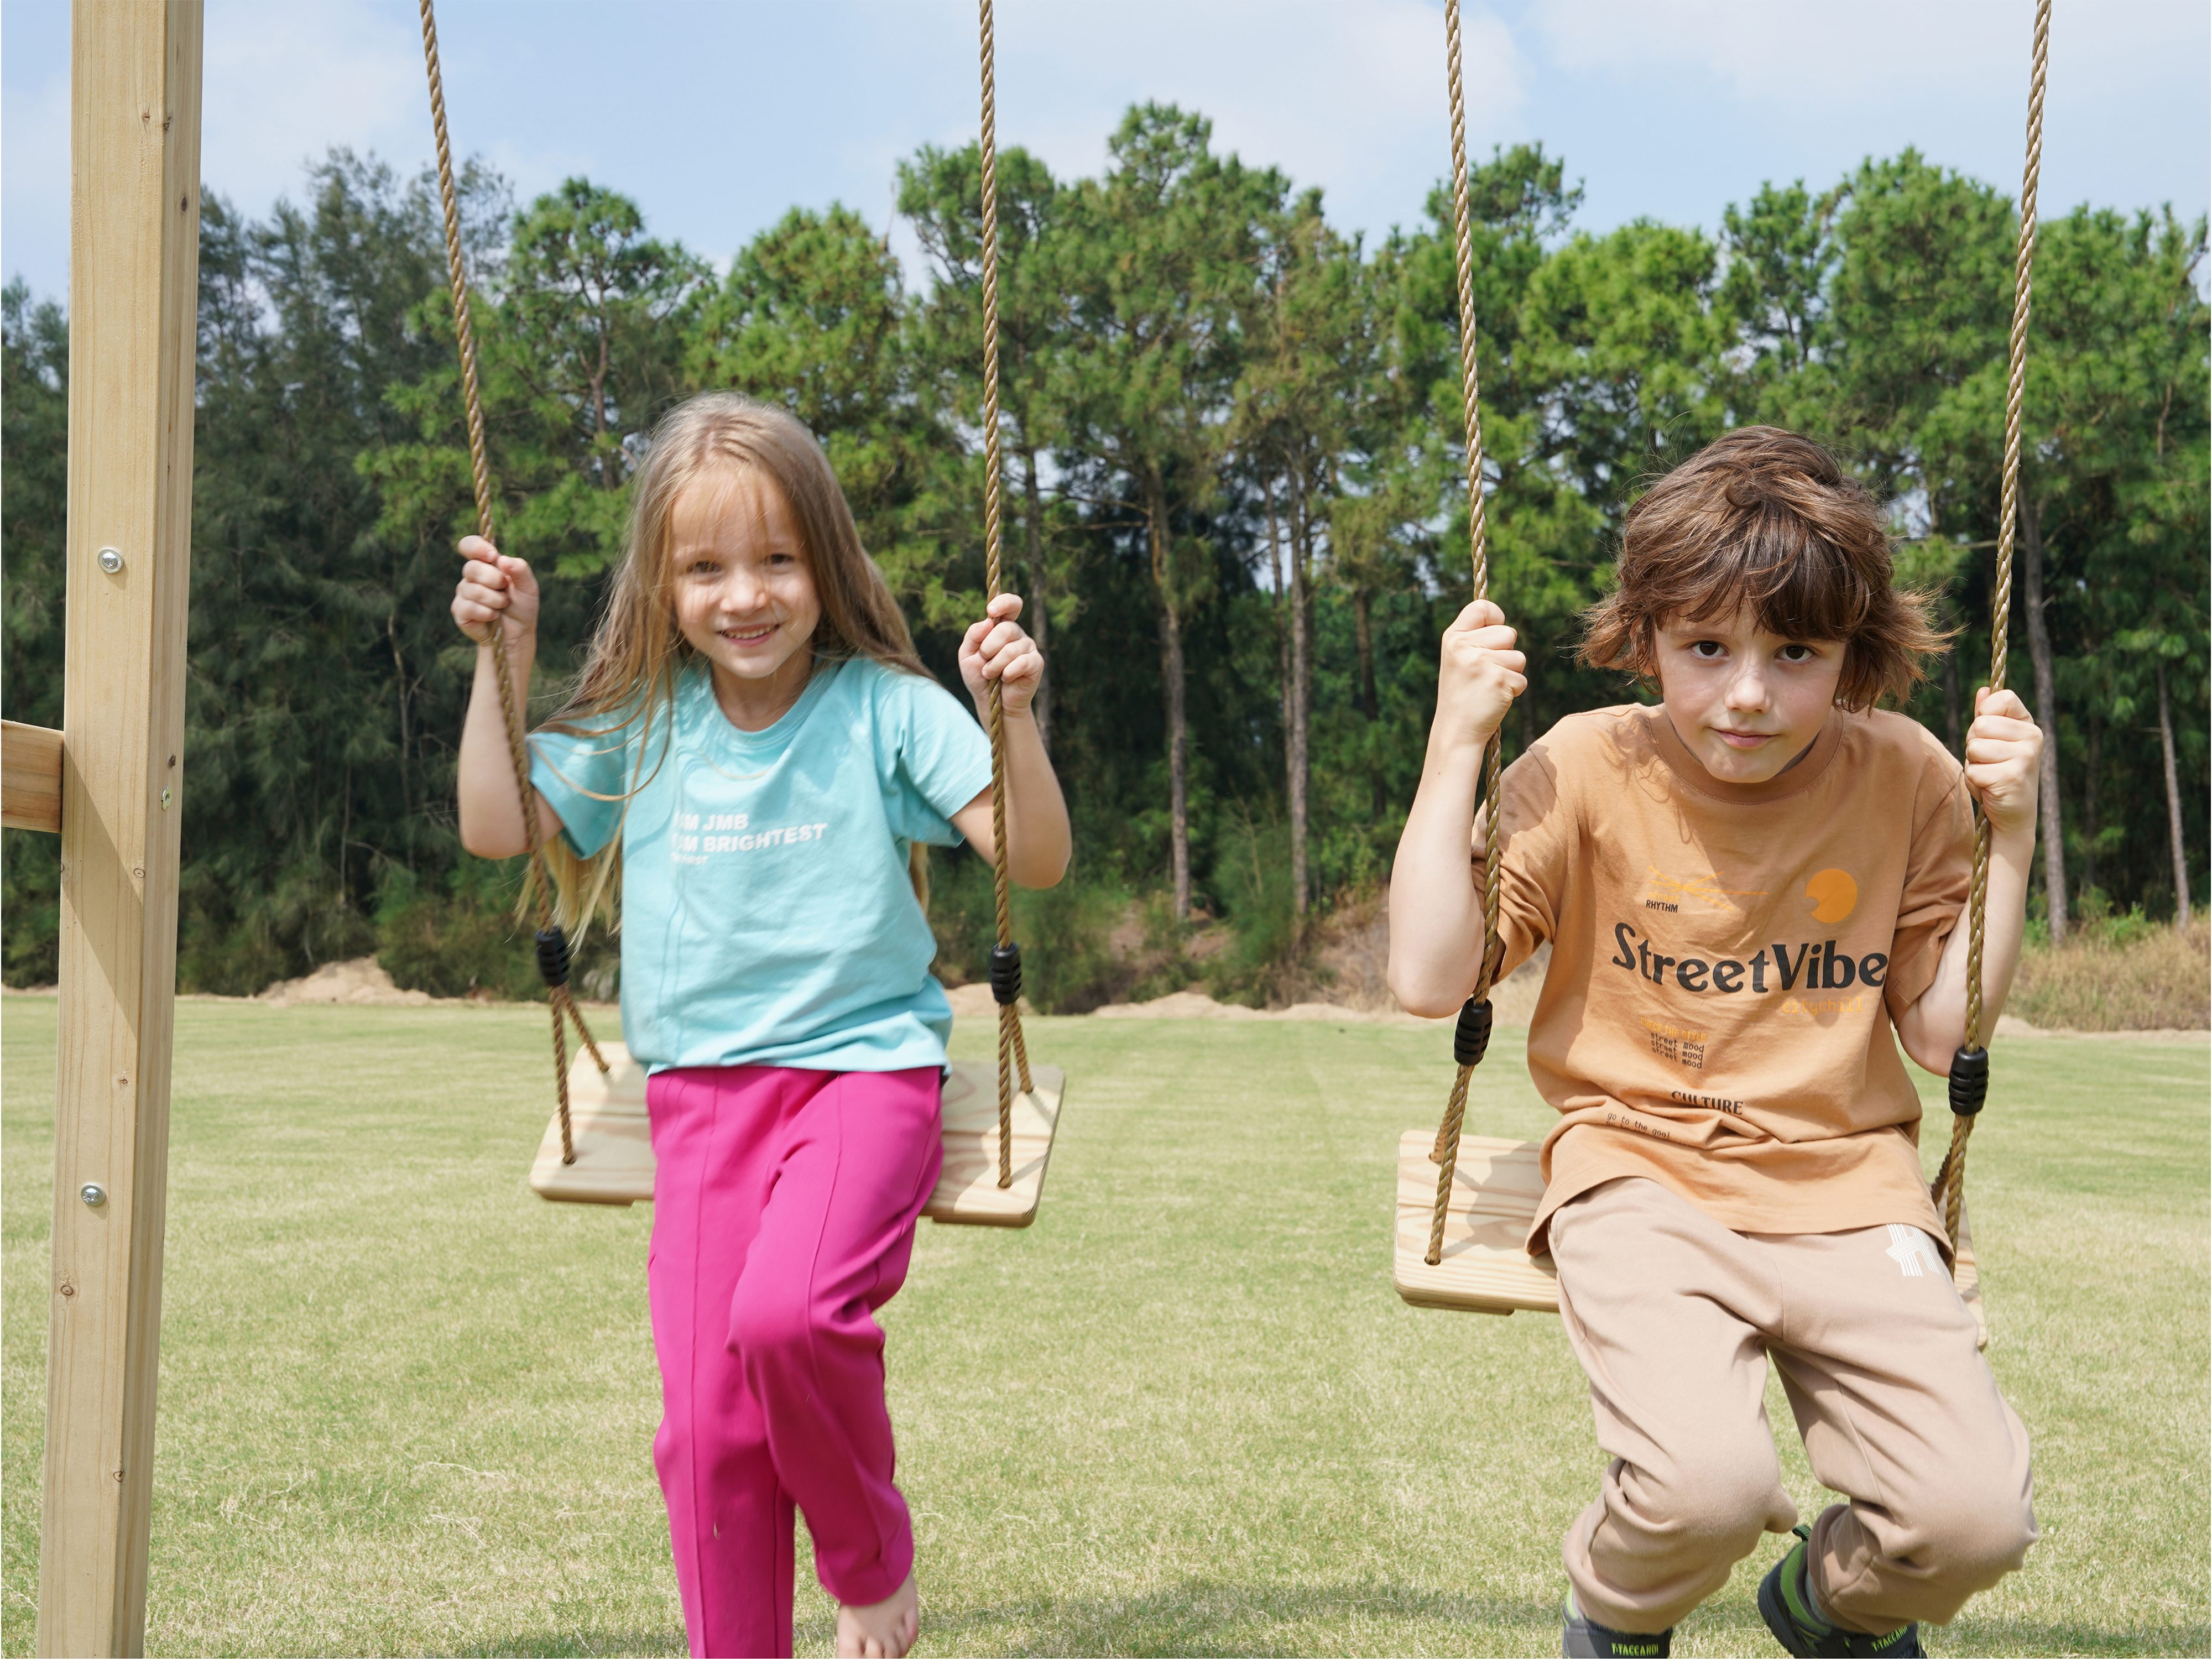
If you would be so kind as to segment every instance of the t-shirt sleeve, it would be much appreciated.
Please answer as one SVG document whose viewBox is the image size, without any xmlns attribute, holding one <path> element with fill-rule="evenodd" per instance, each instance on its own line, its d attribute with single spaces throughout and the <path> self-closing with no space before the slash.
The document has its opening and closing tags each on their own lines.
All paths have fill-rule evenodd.
<svg viewBox="0 0 2212 1659">
<path fill-rule="evenodd" d="M 1500 783 L 1500 888 L 1499 930 L 1505 949 L 1500 976 L 1510 973 L 1554 935 L 1565 890 L 1569 856 L 1576 838 L 1573 808 L 1561 783 L 1553 744 L 1548 738 L 1534 745 L 1502 774 Z M 1483 880 L 1482 812 L 1478 807 L 1473 871 L 1478 884 Z"/>
<path fill-rule="evenodd" d="M 622 822 L 630 750 L 628 731 L 601 737 L 542 731 L 531 735 L 532 783 L 562 822 L 564 840 L 579 857 L 591 857 L 608 844 Z"/>
<path fill-rule="evenodd" d="M 1962 778 L 1954 766 L 1934 771 L 1922 799 L 1929 801 L 1913 832 L 1885 989 L 1885 1000 L 1893 1018 L 1915 1004 L 1934 981 L 1944 949 L 1967 902 L 1971 881 L 1974 831 L 1971 806 Z"/>
<path fill-rule="evenodd" d="M 886 678 L 886 716 L 879 728 L 894 744 L 886 773 L 892 831 L 903 841 L 952 846 L 962 839 L 951 817 L 991 784 L 989 738 L 971 713 L 933 679 L 892 671 Z"/>
</svg>

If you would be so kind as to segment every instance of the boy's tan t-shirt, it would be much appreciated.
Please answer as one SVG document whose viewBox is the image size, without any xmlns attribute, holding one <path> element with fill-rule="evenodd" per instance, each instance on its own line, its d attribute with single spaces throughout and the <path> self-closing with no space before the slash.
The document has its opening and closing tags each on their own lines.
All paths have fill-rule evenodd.
<svg viewBox="0 0 2212 1659">
<path fill-rule="evenodd" d="M 1564 1115 L 1542 1146 L 1547 1188 L 1528 1243 L 1541 1251 L 1551 1212 L 1582 1192 L 1624 1175 L 1656 1179 L 1738 1232 L 1823 1233 L 1898 1221 L 1946 1237 L 1919 1171 L 1917 1146 L 1920 1105 L 1893 1034 L 1892 1016 L 1926 991 L 1967 895 L 1972 844 L 1972 812 L 1958 764 L 1919 724 L 1893 713 L 1835 714 L 1803 760 L 1762 786 L 1716 781 L 1683 745 L 1662 709 L 1626 705 L 1565 719 L 1503 775 L 1500 927 L 1509 969 L 1548 939 L 1553 950 L 1528 1036 L 1528 1064 L 1538 1089 Z"/>
</svg>

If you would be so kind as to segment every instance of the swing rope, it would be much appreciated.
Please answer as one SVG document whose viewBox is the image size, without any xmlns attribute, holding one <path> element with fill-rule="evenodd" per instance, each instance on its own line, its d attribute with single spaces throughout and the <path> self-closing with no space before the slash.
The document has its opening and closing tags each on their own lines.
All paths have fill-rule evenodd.
<svg viewBox="0 0 2212 1659">
<path fill-rule="evenodd" d="M 575 1163 L 568 1089 L 565 1021 L 572 1020 L 583 1046 L 603 1074 L 610 1069 L 574 1001 L 568 982 L 570 950 L 555 915 L 553 882 L 545 869 L 524 734 L 503 622 L 495 622 L 490 637 L 507 741 L 526 835 L 525 906 L 534 903 L 539 922 L 535 939 L 540 973 L 548 986 L 563 1164 Z M 493 540 L 492 498 L 477 360 L 433 10 L 433 0 L 419 0 L 456 334 L 460 360 L 478 535 Z"/>
<path fill-rule="evenodd" d="M 1498 838 L 1501 738 L 1493 732 L 1487 743 L 1483 763 L 1483 796 L 1485 951 L 1478 981 L 1459 1015 L 1453 1043 L 1457 1073 L 1430 1159 L 1440 1167 L 1426 1261 L 1432 1267 L 1439 1264 L 1470 1076 L 1486 1049 L 1492 1015 L 1489 997 L 1503 954 L 1498 930 L 1500 896 L 1500 872 Z M 1472 269 L 1468 171 L 1466 155 L 1459 0 L 1446 0 L 1445 12 L 1452 156 L 1459 326 L 1474 600 L 1487 598 L 1488 572 Z"/>
<path fill-rule="evenodd" d="M 2014 304 L 2008 342 L 2008 373 L 1996 580 L 1991 605 L 1991 654 L 1988 684 L 1993 694 L 2006 685 L 2022 414 L 2046 74 L 2051 0 L 2039 0 L 2033 40 L 2032 78 L 2027 127 L 2027 149 L 2015 264 Z M 1951 1141 L 1929 1192 L 1942 1211 L 1955 1256 L 1962 1219 L 1966 1146 L 1986 1097 L 1989 1058 L 1983 1030 L 1983 964 L 1990 824 L 1978 805 L 1969 910 L 1966 1024 L 1964 1044 L 1954 1058 L 1948 1091 L 1953 1115 Z"/>
<path fill-rule="evenodd" d="M 979 0 L 981 68 L 981 287 L 983 307 L 983 427 L 985 450 L 985 532 L 988 600 L 994 601 L 1001 591 L 1002 480 L 1000 418 L 994 50 L 993 0 Z M 991 960 L 991 984 L 999 1011 L 998 1090 L 1000 1189 L 1012 1186 L 1012 1104 L 1017 1070 L 1021 1093 L 1034 1089 L 1018 1008 L 1021 984 L 1020 948 L 1012 941 L 1006 827 L 1006 789 L 1001 682 L 988 684 L 988 726 L 991 749 L 995 941 Z"/>
</svg>

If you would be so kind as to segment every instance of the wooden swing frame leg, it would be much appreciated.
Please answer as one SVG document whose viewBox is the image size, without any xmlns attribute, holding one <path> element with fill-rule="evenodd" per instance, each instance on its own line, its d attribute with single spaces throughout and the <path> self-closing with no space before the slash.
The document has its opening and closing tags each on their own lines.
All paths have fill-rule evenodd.
<svg viewBox="0 0 2212 1659">
<path fill-rule="evenodd" d="M 76 0 L 72 24 L 72 185 L 65 690 L 58 818 L 62 843 L 56 1177 L 37 1650 L 42 1655 L 131 1655 L 143 1652 L 156 1392 L 179 854 L 197 303 L 202 14 L 200 0 Z"/>
</svg>

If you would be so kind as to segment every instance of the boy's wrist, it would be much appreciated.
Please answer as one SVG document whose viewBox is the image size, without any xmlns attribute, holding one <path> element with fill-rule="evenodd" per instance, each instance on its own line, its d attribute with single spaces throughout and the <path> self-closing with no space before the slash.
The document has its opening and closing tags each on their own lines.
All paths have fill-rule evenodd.
<svg viewBox="0 0 2212 1659">
<path fill-rule="evenodd" d="M 1496 732 L 1473 732 L 1459 733 L 1432 726 L 1429 738 L 1428 752 L 1431 763 L 1446 763 L 1471 757 L 1479 764 Z"/>
</svg>

